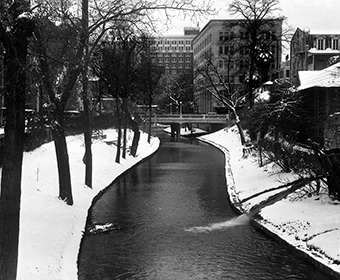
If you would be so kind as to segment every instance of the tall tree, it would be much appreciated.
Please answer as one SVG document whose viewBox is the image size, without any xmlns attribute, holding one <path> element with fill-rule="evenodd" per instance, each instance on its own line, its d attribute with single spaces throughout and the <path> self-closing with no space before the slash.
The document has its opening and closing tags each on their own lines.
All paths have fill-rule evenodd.
<svg viewBox="0 0 340 280">
<path fill-rule="evenodd" d="M 160 110 L 165 110 L 171 113 L 178 111 L 181 105 L 183 113 L 193 113 L 193 74 L 190 70 L 189 72 L 181 73 L 176 75 L 172 74 L 163 74 L 159 82 L 159 92 L 155 93 L 154 103 L 158 105 Z"/>
<path fill-rule="evenodd" d="M 62 40 L 56 41 L 51 45 L 47 39 L 49 34 L 37 29 L 36 36 L 38 55 L 43 81 L 45 93 L 49 98 L 53 112 L 54 121 L 51 127 L 54 138 L 57 156 L 59 180 L 59 197 L 72 206 L 73 202 L 67 147 L 63 128 L 64 110 L 73 89 L 81 74 L 84 80 L 83 97 L 87 96 L 86 76 L 88 62 L 97 45 L 111 30 L 115 30 L 117 22 L 127 22 L 139 29 L 156 29 L 154 17 L 156 13 L 165 15 L 165 22 L 169 22 L 171 18 L 170 11 L 176 11 L 185 15 L 192 14 L 202 15 L 212 11 L 210 1 L 199 6 L 195 0 L 180 0 L 124 1 L 120 0 L 108 1 L 96 1 L 95 5 L 91 5 L 89 12 L 86 11 L 87 1 L 82 2 L 83 6 L 82 20 L 78 13 L 77 4 L 69 0 L 56 3 L 50 1 L 42 2 L 36 10 L 36 14 L 40 19 L 40 26 L 46 25 L 53 30 L 59 30 L 63 28 L 68 28 L 73 37 L 63 42 L 70 47 L 67 54 L 60 51 L 64 49 L 61 45 Z M 89 173 L 92 166 L 89 135 L 91 130 L 86 128 L 86 163 Z M 59 50 L 59 58 L 52 55 Z M 88 127 L 90 122 L 87 116 L 86 121 Z M 90 185 L 90 174 L 88 178 L 88 185 Z M 85 97 L 85 108 L 88 101 Z M 53 68 L 55 64 L 59 64 L 57 68 Z M 69 53 L 74 54 L 66 58 Z M 87 13 L 89 17 L 87 23 Z M 87 114 L 87 108 L 84 113 Z"/>
<path fill-rule="evenodd" d="M 89 23 L 89 0 L 82 0 L 82 28 L 84 35 L 84 63 L 82 73 L 82 96 L 84 111 L 84 131 L 85 153 L 85 183 L 88 187 L 92 188 L 92 150 L 91 146 L 92 142 L 92 125 L 91 110 L 89 102 L 88 89 L 88 82 L 89 60 L 88 58 L 89 54 L 89 29 L 88 31 Z"/>
<path fill-rule="evenodd" d="M 153 56 L 152 51 L 151 45 L 152 47 L 153 41 L 147 36 L 143 36 L 142 38 L 143 44 L 142 42 L 143 49 L 141 54 L 142 58 L 139 76 L 139 81 L 140 91 L 144 99 L 144 104 L 148 106 L 149 117 L 148 138 L 148 144 L 151 140 L 151 127 L 152 107 L 153 99 L 157 89 L 160 79 L 164 72 L 164 68 L 153 63 Z"/>
<path fill-rule="evenodd" d="M 195 77 L 197 81 L 197 90 L 202 90 L 207 92 L 213 96 L 217 101 L 227 108 L 233 113 L 240 136 L 241 143 L 245 145 L 245 138 L 241 124 L 240 118 L 237 111 L 238 107 L 243 103 L 245 95 L 242 87 L 236 87 L 232 80 L 232 76 L 230 76 L 230 72 L 232 67 L 231 53 L 229 53 L 229 57 L 224 60 L 223 61 L 223 57 L 214 57 L 211 55 L 207 54 L 203 62 L 195 67 Z"/>
<path fill-rule="evenodd" d="M 245 34 L 243 42 L 243 46 L 249 53 L 248 85 L 248 96 L 249 106 L 252 107 L 254 103 L 254 97 L 253 90 L 256 85 L 255 82 L 256 76 L 261 70 L 257 68 L 258 56 L 258 49 L 261 48 L 263 52 L 270 52 L 273 47 L 281 51 L 281 41 L 286 32 L 282 30 L 282 22 L 284 18 L 277 13 L 280 11 L 279 0 L 234 0 L 229 6 L 229 11 L 235 15 L 241 16 L 244 20 L 240 21 L 240 25 L 243 29 Z M 281 61 L 281 57 L 277 57 L 276 60 Z"/>
<path fill-rule="evenodd" d="M 118 122 L 118 147 L 120 147 L 121 141 L 121 130 L 124 119 L 123 155 L 126 147 L 126 126 L 128 121 L 134 132 L 133 142 L 131 149 L 131 153 L 134 157 L 136 155 L 139 138 L 139 128 L 136 120 L 129 108 L 132 100 L 136 99 L 137 86 L 141 70 L 142 58 L 143 41 L 141 37 L 134 33 L 134 28 L 125 23 L 112 34 L 111 39 L 106 41 L 101 44 L 96 52 L 97 54 L 92 61 L 93 71 L 99 78 L 105 89 L 102 94 L 108 94 L 116 99 L 116 110 L 115 114 Z M 120 149 L 117 149 L 116 162 L 119 162 L 120 154 Z"/>
<path fill-rule="evenodd" d="M 37 19 L 39 23 L 35 31 L 35 50 L 37 51 L 44 88 L 44 91 L 48 97 L 49 103 L 49 107 L 52 112 L 50 126 L 55 146 L 57 160 L 59 181 L 59 197 L 69 205 L 73 205 L 73 199 L 71 183 L 71 178 L 64 126 L 64 113 L 67 102 L 72 93 L 82 68 L 81 65 L 86 38 L 83 32 L 78 33 L 72 22 L 66 19 L 59 24 L 50 21 L 46 16 L 42 16 L 41 18 Z"/>
<path fill-rule="evenodd" d="M 0 199 L 0 278 L 5 279 L 12 280 L 16 279 L 17 269 L 20 211 L 21 185 L 22 162 L 24 138 L 25 120 L 26 67 L 26 62 L 28 39 L 32 32 L 34 27 L 34 23 L 29 12 L 29 1 L 19 0 L 14 1 L 5 1 L 1 3 L 0 22 L 0 44 L 2 44 L 5 50 L 4 66 L 5 68 L 4 82 L 5 86 L 5 97 L 6 115 L 5 136 Z"/>
</svg>

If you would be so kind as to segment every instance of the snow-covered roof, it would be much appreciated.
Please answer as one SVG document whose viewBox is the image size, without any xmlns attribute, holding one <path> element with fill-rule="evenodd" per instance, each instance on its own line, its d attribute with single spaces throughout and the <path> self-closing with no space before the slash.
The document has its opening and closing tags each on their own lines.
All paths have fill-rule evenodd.
<svg viewBox="0 0 340 280">
<path fill-rule="evenodd" d="M 313 87 L 340 87 L 340 62 L 322 70 L 312 71 L 299 71 L 299 75 L 300 85 L 297 90 L 301 90 Z"/>
<path fill-rule="evenodd" d="M 340 34 L 340 30 L 339 29 L 333 30 L 329 29 L 328 31 L 328 29 L 322 30 L 315 30 L 313 29 L 309 31 L 309 34 L 314 35 L 338 35 Z"/>
<path fill-rule="evenodd" d="M 327 55 L 325 54 L 333 55 L 337 55 L 339 54 L 339 50 L 334 50 L 330 48 L 328 48 L 324 50 L 319 50 L 315 48 L 312 48 L 308 50 L 308 53 L 313 54 L 322 54 Z"/>
</svg>

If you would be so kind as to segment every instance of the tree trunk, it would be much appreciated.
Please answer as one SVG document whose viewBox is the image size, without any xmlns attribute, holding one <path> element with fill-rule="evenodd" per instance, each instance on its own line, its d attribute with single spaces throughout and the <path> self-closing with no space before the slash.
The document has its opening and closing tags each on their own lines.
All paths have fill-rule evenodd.
<svg viewBox="0 0 340 280">
<path fill-rule="evenodd" d="M 90 112 L 87 95 L 86 98 L 84 96 L 84 132 L 85 152 L 85 185 L 86 185 L 90 188 L 92 188 L 92 167 L 93 169 L 92 160 L 92 124 Z"/>
<path fill-rule="evenodd" d="M 4 45 L 6 50 L 4 64 L 6 70 L 4 79 L 6 87 L 5 97 L 6 117 L 3 163 L 2 171 L 0 201 L 0 279 L 15 280 L 17 273 L 18 246 L 19 238 L 20 212 L 21 187 L 22 165 L 24 139 L 25 117 L 26 70 L 27 38 L 28 34 L 24 26 L 19 26 L 12 35 Z"/>
<path fill-rule="evenodd" d="M 89 45 L 88 22 L 88 0 L 82 0 L 82 27 L 84 46 L 84 56 L 85 58 L 82 75 L 83 93 L 84 117 L 85 121 L 84 122 L 85 127 L 84 128 L 85 155 L 85 184 L 92 189 L 92 127 L 91 116 L 90 112 L 88 96 L 88 63 Z"/>
<path fill-rule="evenodd" d="M 233 108 L 233 112 L 236 120 L 236 124 L 240 135 L 241 144 L 244 145 L 246 144 L 244 143 L 246 143 L 244 134 L 241 124 L 240 120 L 235 108 Z"/>
<path fill-rule="evenodd" d="M 126 98 L 123 98 L 123 108 L 122 117 L 124 130 L 123 135 L 123 152 L 122 156 L 125 160 L 126 156 L 127 140 L 127 126 L 128 110 L 126 100 Z"/>
<path fill-rule="evenodd" d="M 140 132 L 138 123 L 135 119 L 131 114 L 128 114 L 130 122 L 131 122 L 132 129 L 134 133 L 133 139 L 131 147 L 131 155 L 134 157 L 136 157 L 137 153 L 138 145 L 140 137 Z"/>
<path fill-rule="evenodd" d="M 69 205 L 73 205 L 73 200 L 71 182 L 71 177 L 70 173 L 69 160 L 67 146 L 63 125 L 63 120 L 58 118 L 60 117 L 61 119 L 63 114 L 59 112 L 59 114 L 56 114 L 58 117 L 52 130 L 52 134 L 55 146 L 57 161 L 58 166 L 59 186 L 59 198 L 66 202 Z"/>
<path fill-rule="evenodd" d="M 149 95 L 149 122 L 148 133 L 148 137 L 147 142 L 150 143 L 151 139 L 151 133 L 152 129 L 151 131 L 152 125 L 151 119 L 152 117 L 152 101 L 151 92 Z"/>
<path fill-rule="evenodd" d="M 117 126 L 118 132 L 117 145 L 117 149 L 115 162 L 118 163 L 120 163 L 121 143 L 121 138 L 122 134 L 121 132 L 122 120 L 120 110 L 119 98 L 117 96 L 116 100 L 117 114 Z"/>
</svg>

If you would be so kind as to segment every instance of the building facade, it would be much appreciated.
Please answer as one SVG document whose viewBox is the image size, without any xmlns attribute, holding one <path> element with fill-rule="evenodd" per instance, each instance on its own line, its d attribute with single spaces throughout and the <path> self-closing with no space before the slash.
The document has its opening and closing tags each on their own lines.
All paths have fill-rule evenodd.
<svg viewBox="0 0 340 280">
<path fill-rule="evenodd" d="M 291 58 L 290 63 L 291 81 L 293 85 L 298 85 L 298 71 L 315 70 L 320 70 L 325 69 L 330 58 L 334 56 L 340 55 L 340 50 L 339 46 L 340 40 L 340 30 L 336 31 L 311 31 L 307 29 L 303 30 L 297 28 L 292 38 L 290 46 L 290 56 Z"/>
<path fill-rule="evenodd" d="M 195 110 L 193 104 L 193 47 L 192 42 L 194 38 L 199 32 L 199 27 L 184 27 L 184 35 L 170 36 L 164 36 L 156 38 L 153 38 L 152 59 L 153 64 L 163 68 L 164 72 L 162 79 L 162 85 L 166 94 L 160 109 L 168 113 L 193 113 Z"/>
<path fill-rule="evenodd" d="M 213 58 L 217 70 L 220 76 L 222 76 L 224 81 L 230 85 L 230 91 L 246 91 L 246 80 L 249 73 L 250 50 L 247 44 L 249 45 L 251 35 L 246 28 L 246 21 L 242 19 L 230 19 L 226 20 L 211 20 L 193 40 L 194 56 L 194 64 L 196 68 L 207 62 L 207 58 Z M 279 19 L 270 21 L 270 28 L 264 28 L 262 32 L 258 32 L 259 40 L 262 44 L 267 41 L 266 50 L 273 57 L 268 66 L 269 74 L 268 78 L 271 79 L 277 78 L 281 67 L 281 52 L 282 46 L 281 42 L 282 26 L 282 20 Z M 205 76 L 197 74 L 194 82 L 195 88 L 194 97 L 199 109 L 200 113 L 214 112 L 220 106 L 212 96 L 207 88 L 211 82 L 207 80 Z M 221 92 L 224 88 L 218 84 L 215 85 Z"/>
<path fill-rule="evenodd" d="M 195 36 L 199 33 L 199 28 L 193 27 L 185 27 L 184 30 L 184 35 L 174 36 L 167 36 L 156 38 L 154 38 L 154 43 L 153 50 L 154 54 L 153 63 L 164 67 L 165 71 L 165 74 L 175 75 L 188 72 L 192 73 L 193 65 L 193 52 L 192 41 Z"/>
</svg>

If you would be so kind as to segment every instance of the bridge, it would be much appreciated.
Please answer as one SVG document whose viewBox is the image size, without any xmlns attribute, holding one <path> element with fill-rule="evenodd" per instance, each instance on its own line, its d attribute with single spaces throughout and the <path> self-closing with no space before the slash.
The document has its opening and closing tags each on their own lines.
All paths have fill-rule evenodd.
<svg viewBox="0 0 340 280">
<path fill-rule="evenodd" d="M 197 124 L 201 123 L 208 124 L 225 124 L 229 119 L 229 115 L 221 114 L 162 114 L 160 115 L 154 115 L 151 117 L 151 121 L 155 123 L 167 124 L 176 123 L 182 124 L 187 123 L 193 123 Z"/>
</svg>

